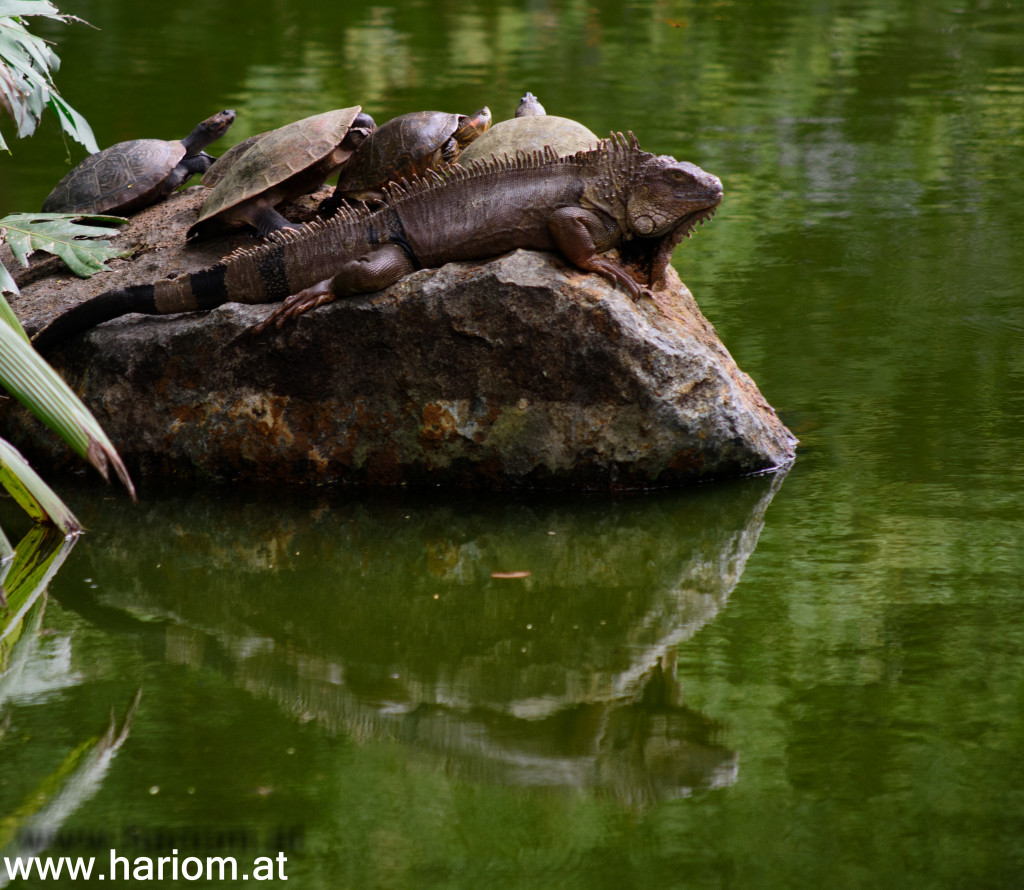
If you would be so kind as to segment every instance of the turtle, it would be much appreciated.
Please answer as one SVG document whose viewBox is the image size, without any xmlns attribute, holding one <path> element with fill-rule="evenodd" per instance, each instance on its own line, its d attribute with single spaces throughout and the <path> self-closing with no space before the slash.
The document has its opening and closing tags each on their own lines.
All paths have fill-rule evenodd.
<svg viewBox="0 0 1024 890">
<path fill-rule="evenodd" d="M 139 139 L 118 143 L 89 156 L 64 176 L 42 204 L 43 212 L 56 212 L 125 214 L 139 210 L 164 198 L 193 175 L 207 170 L 215 159 L 202 150 L 222 136 L 235 120 L 235 112 L 229 109 L 221 111 L 197 125 L 191 133 L 180 141 Z"/>
<path fill-rule="evenodd" d="M 311 116 L 251 138 L 244 149 L 220 160 L 217 182 L 203 204 L 197 221 L 186 234 L 190 239 L 222 229 L 249 224 L 265 237 L 278 230 L 293 227 L 276 209 L 277 205 L 316 189 L 343 164 L 374 129 L 374 120 L 357 105 Z"/>
<path fill-rule="evenodd" d="M 381 125 L 367 138 L 342 169 L 333 196 L 320 203 L 320 213 L 327 216 L 337 210 L 343 200 L 355 202 L 378 202 L 384 198 L 383 185 L 441 168 L 456 161 L 465 147 L 487 130 L 491 122 L 491 111 L 485 106 L 471 115 L 432 111 L 413 112 L 393 118 Z"/>
<path fill-rule="evenodd" d="M 543 107 L 532 93 L 528 92 L 523 96 L 513 119 L 498 122 L 463 152 L 458 162 L 467 165 L 472 161 L 492 157 L 501 158 L 505 156 L 515 157 L 517 152 L 530 153 L 549 147 L 562 156 L 593 148 L 601 141 L 593 132 L 578 122 L 562 117 L 546 114 Z"/>
</svg>

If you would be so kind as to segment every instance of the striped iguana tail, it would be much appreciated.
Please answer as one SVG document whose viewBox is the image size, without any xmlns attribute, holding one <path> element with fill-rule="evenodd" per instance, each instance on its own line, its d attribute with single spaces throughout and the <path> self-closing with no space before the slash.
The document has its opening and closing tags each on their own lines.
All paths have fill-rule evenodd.
<svg viewBox="0 0 1024 890">
<path fill-rule="evenodd" d="M 87 300 L 54 319 L 35 336 L 32 343 L 42 352 L 95 326 L 130 313 L 157 315 L 210 310 L 229 302 L 256 303 L 277 302 L 335 274 L 340 257 L 344 259 L 348 251 L 357 256 L 375 244 L 379 232 L 386 232 L 390 214 L 346 210 L 328 221 L 298 224 L 291 228 L 276 232 L 261 245 L 240 247 L 216 264 L 196 272 L 104 292 Z"/>
<path fill-rule="evenodd" d="M 108 291 L 77 305 L 54 319 L 34 336 L 33 344 L 41 353 L 80 333 L 104 322 L 131 313 L 157 315 L 213 309 L 229 301 L 228 291 L 225 280 L 226 265 L 222 262 L 200 271 L 170 279 Z"/>
</svg>

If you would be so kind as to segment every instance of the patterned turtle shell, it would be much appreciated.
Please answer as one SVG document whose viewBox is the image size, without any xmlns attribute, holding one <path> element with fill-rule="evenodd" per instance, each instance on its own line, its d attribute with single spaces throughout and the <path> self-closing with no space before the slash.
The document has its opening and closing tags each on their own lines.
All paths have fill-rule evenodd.
<svg viewBox="0 0 1024 890">
<path fill-rule="evenodd" d="M 376 192 L 387 182 L 422 174 L 431 169 L 437 169 L 456 160 L 465 148 L 490 126 L 491 114 L 488 108 L 484 107 L 471 116 L 434 111 L 421 111 L 398 116 L 381 125 L 360 146 L 340 173 L 335 196 L 361 198 L 364 192 Z"/>
<path fill-rule="evenodd" d="M 154 203 L 167 195 L 194 173 L 207 169 L 214 160 L 201 150 L 224 134 L 235 118 L 234 110 L 225 110 L 200 123 L 185 140 L 173 141 L 150 139 L 137 139 L 116 144 L 87 157 L 62 179 L 43 203 L 43 212 L 96 213 L 128 213 Z"/>
<path fill-rule="evenodd" d="M 488 158 L 492 155 L 501 158 L 505 156 L 515 157 L 518 151 L 529 154 L 548 146 L 560 155 L 567 155 L 596 147 L 601 140 L 588 128 L 576 121 L 558 116 L 540 114 L 513 118 L 497 123 L 465 150 L 460 158 L 460 163 L 465 164 L 477 159 Z"/>
<path fill-rule="evenodd" d="M 325 178 L 331 174 L 332 158 L 361 111 L 361 105 L 327 112 L 297 121 L 247 141 L 247 149 L 229 158 L 225 155 L 221 162 L 230 161 L 203 205 L 198 222 L 202 222 L 228 209 L 257 197 L 322 164 Z"/>
</svg>

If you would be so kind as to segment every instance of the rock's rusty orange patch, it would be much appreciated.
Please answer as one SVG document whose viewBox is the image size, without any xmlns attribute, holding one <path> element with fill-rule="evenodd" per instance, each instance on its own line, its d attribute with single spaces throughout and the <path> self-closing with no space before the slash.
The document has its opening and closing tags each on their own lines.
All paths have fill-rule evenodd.
<svg viewBox="0 0 1024 890">
<path fill-rule="evenodd" d="M 422 412 L 419 435 L 420 444 L 424 447 L 428 447 L 442 443 L 455 441 L 459 436 L 456 419 L 446 405 L 434 402 L 425 404 Z"/>
</svg>

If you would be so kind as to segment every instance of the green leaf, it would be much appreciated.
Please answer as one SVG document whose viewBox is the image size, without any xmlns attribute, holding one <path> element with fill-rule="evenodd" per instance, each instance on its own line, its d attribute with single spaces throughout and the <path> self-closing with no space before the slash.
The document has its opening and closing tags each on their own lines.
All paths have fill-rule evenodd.
<svg viewBox="0 0 1024 890">
<path fill-rule="evenodd" d="M 0 324 L 0 384 L 45 424 L 55 431 L 75 452 L 88 461 L 109 481 L 109 467 L 112 466 L 134 501 L 136 497 L 134 486 L 120 457 L 98 422 L 53 368 L 9 325 Z"/>
<path fill-rule="evenodd" d="M 92 130 L 86 119 L 56 93 L 51 93 L 48 104 L 57 115 L 63 129 L 66 133 L 84 146 L 89 153 L 95 153 L 100 150 Z"/>
<path fill-rule="evenodd" d="M 2 263 L 0 263 L 0 294 L 9 293 L 18 294 L 19 290 L 17 285 L 10 273 Z"/>
<path fill-rule="evenodd" d="M 0 438 L 0 483 L 35 522 L 54 524 L 64 535 L 76 534 L 82 530 L 82 526 L 72 512 L 32 468 L 18 450 L 4 439 Z"/>
<path fill-rule="evenodd" d="M 62 20 L 68 17 L 63 14 L 47 0 L 0 0 L 0 17 L 17 16 L 44 16 L 49 18 Z"/>
<path fill-rule="evenodd" d="M 109 268 L 105 264 L 106 260 L 128 253 L 111 246 L 107 240 L 88 240 L 116 234 L 117 229 L 77 224 L 74 220 L 88 218 L 108 222 L 126 223 L 124 218 L 109 216 L 93 216 L 85 217 L 81 214 L 41 213 L 16 213 L 0 219 L 0 240 L 5 237 L 21 266 L 28 266 L 28 255 L 38 249 L 59 256 L 77 276 L 86 277 Z"/>
<path fill-rule="evenodd" d="M 17 317 L 4 297 L 2 286 L 0 286 L 0 320 L 4 321 L 9 325 L 25 339 L 26 343 L 31 343 L 31 341 Z"/>
<path fill-rule="evenodd" d="M 40 121 L 44 108 L 50 106 L 57 115 L 63 130 L 93 153 L 98 150 L 94 135 L 83 117 L 61 99 L 52 78 L 52 72 L 59 68 L 60 60 L 47 41 L 30 33 L 18 16 L 36 15 L 67 22 L 84 20 L 60 13 L 50 3 L 25 0 L 0 0 L 0 109 L 14 120 L 19 138 L 32 135 Z M 0 136 L 0 148 L 8 147 Z"/>
<path fill-rule="evenodd" d="M 5 47 L 4 56 L 13 67 L 23 69 L 32 76 L 32 80 L 37 83 L 45 83 L 49 81 L 49 73 L 55 56 L 45 40 L 29 33 L 25 27 L 20 23 L 9 20 L 0 20 L 0 39 Z"/>
<path fill-rule="evenodd" d="M 11 544 L 9 539 L 1 527 L 0 529 L 0 565 L 8 563 L 15 555 L 15 550 Z"/>
<path fill-rule="evenodd" d="M 51 86 L 50 65 L 54 56 L 45 41 L 29 33 L 24 26 L 15 20 L 0 18 L 0 64 L 6 67 L 10 73 L 5 79 L 8 98 L 15 106 L 12 115 L 19 126 L 19 135 L 23 135 L 25 126 L 30 123 L 33 129 L 39 116 L 33 113 L 31 122 L 27 121 L 30 102 L 34 93 L 48 91 Z"/>
<path fill-rule="evenodd" d="M 35 75 L 31 70 L 27 71 L 15 65 L 16 61 L 10 48 L 4 46 L 4 34 L 0 30 L 0 109 L 7 113 L 15 123 L 18 136 L 22 138 L 33 133 L 37 121 L 30 111 L 29 101 L 34 88 L 32 81 Z M 4 64 L 5 57 L 11 64 Z"/>
</svg>

